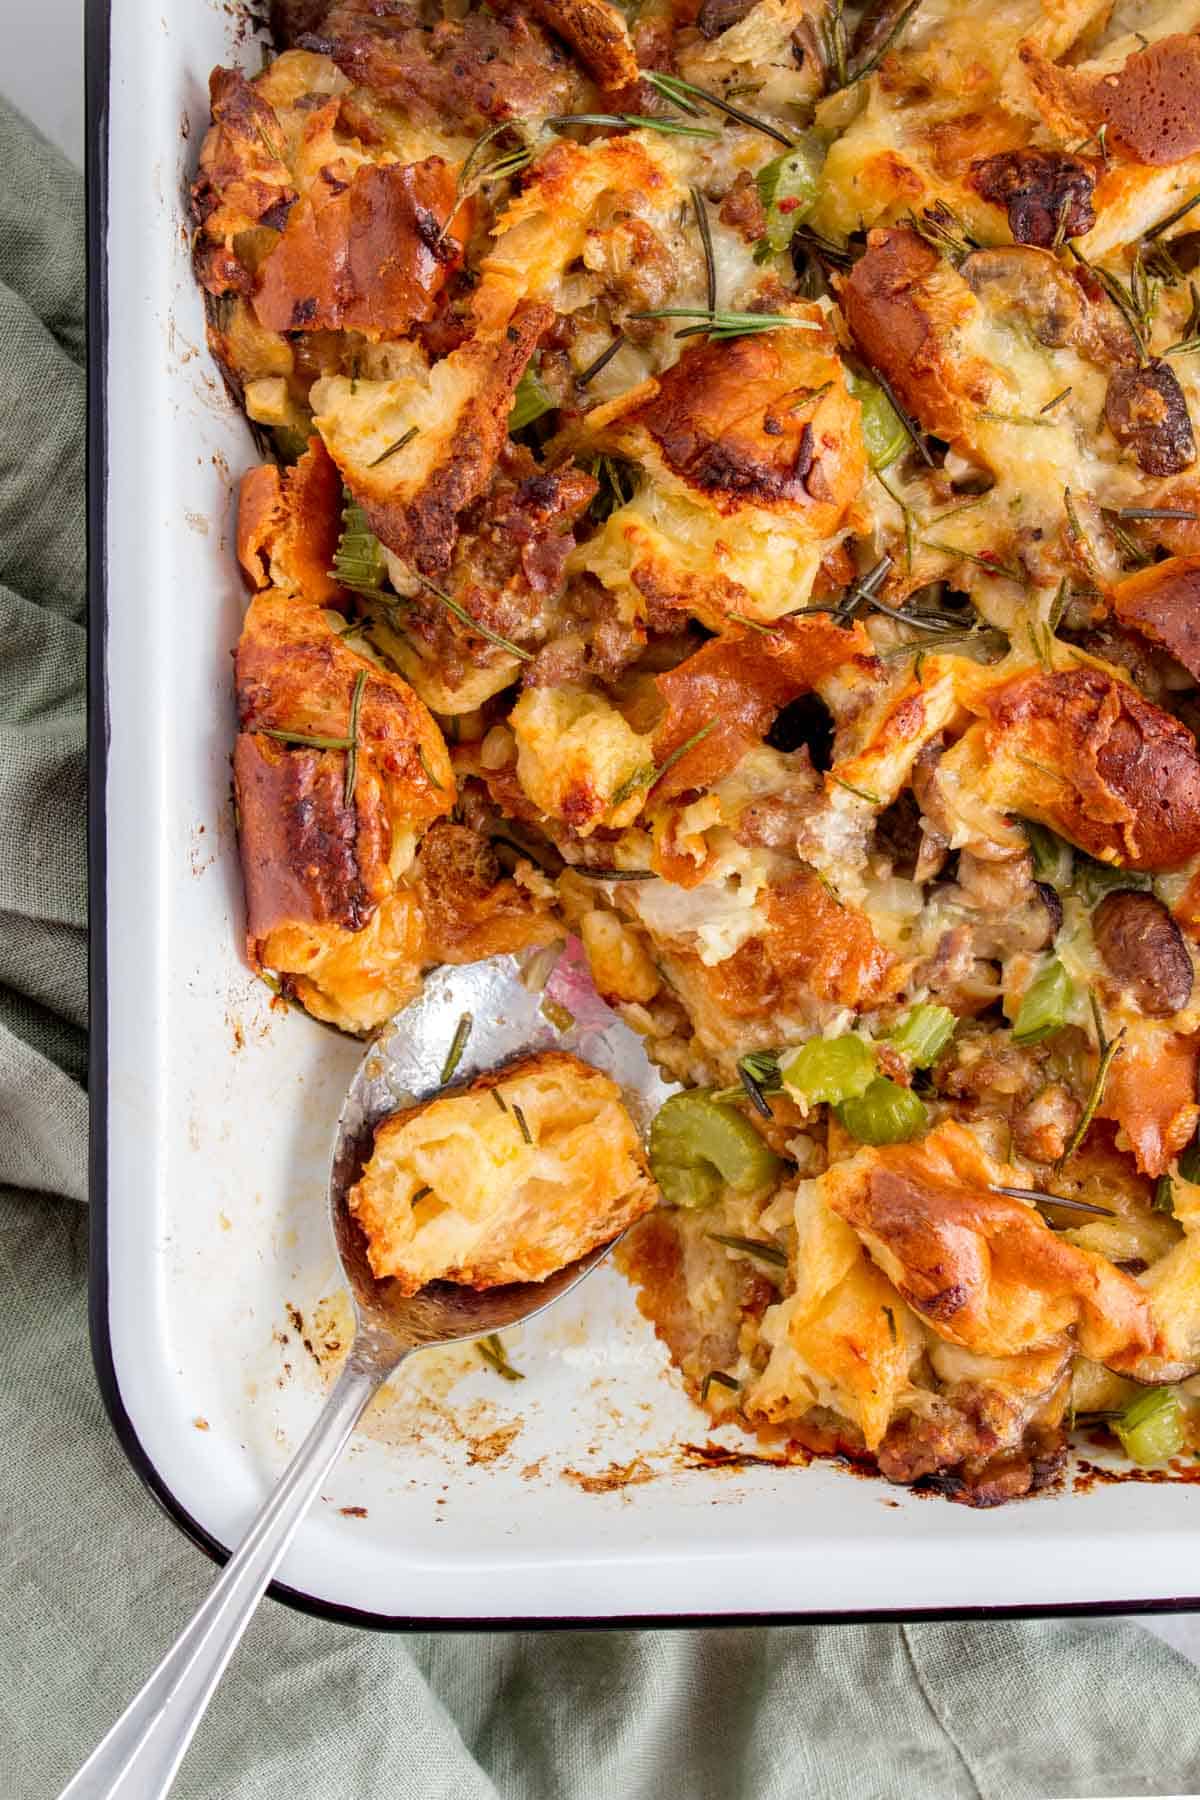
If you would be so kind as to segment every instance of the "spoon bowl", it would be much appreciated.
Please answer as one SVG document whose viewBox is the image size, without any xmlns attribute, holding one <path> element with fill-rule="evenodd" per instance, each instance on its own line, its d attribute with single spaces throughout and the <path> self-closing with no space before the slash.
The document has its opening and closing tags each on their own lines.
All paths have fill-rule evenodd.
<svg viewBox="0 0 1200 1800">
<path fill-rule="evenodd" d="M 615 1238 L 542 1280 L 477 1290 L 445 1282 L 432 1282 L 414 1295 L 402 1295 L 393 1279 L 376 1280 L 367 1263 L 365 1237 L 348 1207 L 348 1196 L 370 1153 L 376 1127 L 386 1116 L 445 1091 L 448 1059 L 455 1044 L 459 1052 L 449 1076 L 455 1086 L 543 1049 L 567 1050 L 614 1079 L 644 1141 L 653 1114 L 673 1089 L 650 1064 L 641 1040 L 596 994 L 577 940 L 572 940 L 544 984 L 530 978 L 531 963 L 506 954 L 474 964 L 444 968 L 428 979 L 423 994 L 386 1026 L 367 1050 L 352 1081 L 335 1130 L 328 1199 L 332 1229 L 342 1270 L 352 1295 L 359 1334 L 370 1333 L 372 1355 L 384 1354 L 389 1342 L 399 1358 L 417 1348 L 487 1335 L 532 1317 L 569 1291 L 612 1249 Z"/>
<path fill-rule="evenodd" d="M 429 978 L 420 997 L 391 1021 L 368 1046 L 341 1108 L 333 1141 L 328 1199 L 329 1218 L 339 1261 L 352 1296 L 356 1328 L 352 1345 L 319 1417 L 189 1625 L 59 1800 L 154 1800 L 166 1794 L 218 1681 L 311 1502 L 372 1397 L 406 1357 L 423 1347 L 472 1340 L 529 1319 L 569 1292 L 609 1253 L 614 1238 L 543 1280 L 479 1290 L 436 1281 L 410 1296 L 370 1272 L 364 1235 L 349 1209 L 348 1196 L 372 1150 L 375 1128 L 389 1115 L 528 1054 L 552 1048 L 569 1052 L 615 1079 L 643 1140 L 656 1107 L 675 1089 L 655 1072 L 637 1035 L 597 996 L 578 942 L 571 941 L 543 985 L 535 973 L 545 953 L 523 962 L 513 955 L 441 970 Z"/>
</svg>

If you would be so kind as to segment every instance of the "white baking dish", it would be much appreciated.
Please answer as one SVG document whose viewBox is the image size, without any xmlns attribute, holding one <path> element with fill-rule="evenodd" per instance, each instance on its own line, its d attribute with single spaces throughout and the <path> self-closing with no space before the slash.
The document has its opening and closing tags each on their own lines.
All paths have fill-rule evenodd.
<svg viewBox="0 0 1200 1800">
<path fill-rule="evenodd" d="M 181 1524 L 213 1551 L 234 1543 L 316 1412 L 325 1376 L 304 1344 L 338 1337 L 324 1301 L 338 1288 L 323 1194 L 330 1129 L 359 1048 L 294 1013 L 280 1013 L 240 960 L 241 898 L 230 812 L 231 658 L 243 603 L 232 550 L 231 484 L 255 453 L 204 349 L 201 303 L 190 278 L 185 191 L 206 119 L 209 67 L 260 52 L 225 5 L 112 0 L 110 20 L 94 7 L 90 63 L 93 371 L 93 542 L 94 1318 L 97 1363 L 110 1411 L 136 1466 Z M 849 1616 L 1180 1603 L 1200 1582 L 1200 1496 L 1183 1483 L 1119 1484 L 977 1514 L 824 1466 L 696 1468 L 684 1445 L 707 1440 L 706 1421 L 684 1398 L 621 1278 L 607 1269 L 509 1347 L 526 1380 L 508 1385 L 467 1350 L 402 1376 L 334 1474 L 283 1565 L 280 1592 L 373 1623 Z"/>
</svg>

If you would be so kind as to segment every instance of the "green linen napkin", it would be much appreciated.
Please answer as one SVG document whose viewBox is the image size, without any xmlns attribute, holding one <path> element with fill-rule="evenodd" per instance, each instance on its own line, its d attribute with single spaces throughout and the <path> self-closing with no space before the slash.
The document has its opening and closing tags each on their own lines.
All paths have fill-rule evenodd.
<svg viewBox="0 0 1200 1800">
<path fill-rule="evenodd" d="M 1187 1661 L 1131 1622 L 391 1636 L 356 1631 L 264 1604 L 219 1691 L 176 1785 L 184 1800 L 598 1800 L 956 1800 L 1183 1793 L 1200 1786 L 1200 1677 Z M 48 1800 L 82 1761 L 211 1585 L 213 1570 L 142 1491 L 104 1417 L 91 1372 L 85 1323 L 84 874 L 83 206 L 80 179 L 0 101 L 0 996 L 0 1304 L 3 1533 L 0 1570 L 0 1800 Z"/>
</svg>

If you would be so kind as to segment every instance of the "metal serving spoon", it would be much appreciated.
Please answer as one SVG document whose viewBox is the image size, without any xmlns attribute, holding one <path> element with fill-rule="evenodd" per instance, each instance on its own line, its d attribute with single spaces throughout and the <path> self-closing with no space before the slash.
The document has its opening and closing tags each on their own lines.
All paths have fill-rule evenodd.
<svg viewBox="0 0 1200 1800">
<path fill-rule="evenodd" d="M 461 1050 L 451 1076 L 463 1081 L 523 1054 L 547 1048 L 566 1049 L 615 1078 L 643 1137 L 656 1107 L 673 1091 L 651 1067 L 640 1040 L 595 994 L 577 943 L 572 940 L 542 992 L 525 986 L 517 959 L 508 955 L 432 975 L 421 997 L 397 1016 L 371 1044 L 357 1070 L 337 1122 L 329 1189 L 329 1216 L 341 1267 L 353 1297 L 357 1329 L 349 1354 L 316 1422 L 208 1596 L 161 1663 L 61 1796 L 61 1800 L 155 1800 L 166 1793 L 221 1676 L 304 1515 L 371 1398 L 410 1353 L 429 1346 L 471 1340 L 533 1317 L 575 1287 L 612 1248 L 604 1245 L 543 1281 L 480 1291 L 436 1283 L 407 1299 L 370 1275 L 362 1235 L 347 1209 L 347 1195 L 369 1152 L 375 1124 L 384 1116 L 441 1088 L 452 1045 Z"/>
</svg>

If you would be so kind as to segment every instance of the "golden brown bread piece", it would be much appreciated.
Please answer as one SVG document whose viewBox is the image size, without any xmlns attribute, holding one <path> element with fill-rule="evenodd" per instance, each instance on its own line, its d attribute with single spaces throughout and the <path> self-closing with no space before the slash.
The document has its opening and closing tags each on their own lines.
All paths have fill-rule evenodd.
<svg viewBox="0 0 1200 1800">
<path fill-rule="evenodd" d="M 531 10 L 574 49 L 580 60 L 604 90 L 615 90 L 636 84 L 640 77 L 638 60 L 624 16 L 607 0 L 532 0 Z"/>
<path fill-rule="evenodd" d="M 1139 1170 L 1154 1179 L 1168 1171 L 1173 1158 L 1183 1151 L 1194 1133 L 1200 1112 L 1197 1102 L 1197 1074 L 1200 1061 L 1200 1040 L 1164 1029 L 1150 1029 L 1129 1038 L 1111 1066 L 1099 1111 L 1101 1116 L 1115 1121 L 1126 1135 Z"/>
<path fill-rule="evenodd" d="M 976 783 L 990 801 L 1048 825 L 1091 855 L 1138 870 L 1170 870 L 1181 866 L 1200 850 L 1200 760 L 1192 733 L 1177 719 L 1145 699 L 1135 687 L 1094 666 L 1065 671 L 1023 674 L 999 686 L 986 686 L 966 703 L 986 717 L 943 760 L 943 766 Z"/>
<path fill-rule="evenodd" d="M 348 1202 L 366 1237 L 371 1268 L 377 1279 L 393 1278 L 402 1293 L 414 1293 L 433 1279 L 481 1288 L 543 1279 L 613 1238 L 657 1203 L 658 1192 L 618 1086 L 611 1078 L 564 1051 L 543 1051 L 479 1078 L 467 1087 L 394 1114 L 376 1127 L 373 1150 Z"/>
<path fill-rule="evenodd" d="M 371 337 L 395 337 L 433 316 L 435 299 L 453 267 L 461 260 L 461 242 L 447 228 L 457 205 L 454 171 L 443 158 L 431 157 L 412 165 L 361 166 L 352 172 L 328 165 L 291 209 L 279 241 L 257 271 L 252 302 L 260 324 L 271 331 L 357 330 Z M 470 210 L 456 222 L 459 234 L 468 235 Z"/>
<path fill-rule="evenodd" d="M 731 343 L 705 342 L 688 348 L 678 362 L 658 379 L 653 397 L 622 421 L 622 429 L 642 427 L 658 446 L 669 469 L 724 512 L 748 504 L 781 511 L 810 513 L 814 535 L 828 535 L 862 484 L 865 462 L 857 426 L 858 406 L 841 378 L 811 404 L 802 403 L 820 370 L 813 366 L 827 353 L 819 332 L 801 326 L 734 339 Z"/>
<path fill-rule="evenodd" d="M 655 807 L 690 788 L 709 788 L 735 767 L 747 749 L 762 739 L 779 711 L 835 669 L 853 662 L 864 663 L 874 657 L 870 640 L 860 622 L 844 628 L 826 613 L 783 620 L 767 635 L 733 628 L 655 680 L 667 709 L 655 733 L 655 761 L 660 766 L 707 726 L 706 737 L 676 760 L 652 792 Z"/>
<path fill-rule="evenodd" d="M 213 124 L 202 145 L 198 175 L 192 190 L 193 209 L 203 229 L 197 243 L 196 272 L 203 286 L 212 294 L 249 291 L 250 274 L 236 253 L 235 237 L 259 226 L 282 231 L 298 193 L 282 155 L 282 142 L 275 112 L 240 71 L 216 68 L 209 79 Z"/>
<path fill-rule="evenodd" d="M 253 590 L 273 585 L 285 592 L 294 592 L 314 606 L 341 606 L 344 592 L 331 572 L 340 533 L 342 486 L 336 469 L 319 438 L 312 437 L 307 450 L 290 469 L 268 464 L 254 466 L 243 475 L 239 490 L 236 536 L 238 560 Z"/>
<path fill-rule="evenodd" d="M 500 332 L 475 335 L 432 369 L 426 404 L 436 398 L 439 418 L 424 422 L 409 452 L 380 461 L 375 439 L 364 442 L 360 411 L 373 403 L 372 385 L 341 378 L 319 382 L 312 392 L 318 427 L 355 500 L 363 509 L 371 529 L 390 550 L 429 577 L 442 578 L 450 566 L 462 510 L 486 492 L 508 434 L 508 419 L 517 386 L 539 339 L 554 317 L 549 306 L 522 302 Z M 389 383 L 374 384 L 386 397 Z"/>
<path fill-rule="evenodd" d="M 233 757 L 240 846 L 247 902 L 247 949 L 253 966 L 274 970 L 315 1015 L 359 1031 L 388 1016 L 416 990 L 423 959 L 423 928 L 416 896 L 400 886 L 422 826 L 452 807 L 456 789 L 443 738 L 425 708 L 403 681 L 360 656 L 334 631 L 324 607 L 342 601 L 342 591 L 328 574 L 337 537 L 341 485 L 322 445 L 316 440 L 292 470 L 253 469 L 243 481 L 238 526 L 239 557 L 257 592 L 247 613 L 235 663 L 240 729 Z M 345 743 L 360 677 L 354 781 L 349 783 L 347 750 L 292 743 L 272 731 Z"/>
<path fill-rule="evenodd" d="M 399 891 L 422 825 L 451 809 L 456 792 L 445 741 L 422 704 L 402 680 L 365 660 L 339 638 L 320 609 L 271 589 L 251 602 L 236 660 L 240 728 L 234 763 L 247 913 L 248 952 L 253 965 L 275 970 L 311 1011 L 351 1030 L 363 1030 L 387 1017 L 414 992 L 423 958 L 420 914 L 413 895 Z M 348 750 L 297 745 L 269 734 L 276 731 L 340 743 L 347 739 L 359 676 L 365 677 L 359 701 L 353 791 L 349 795 Z"/>
<path fill-rule="evenodd" d="M 989 404 L 990 382 L 983 364 L 973 376 L 971 358 L 950 356 L 948 339 L 972 310 L 971 292 L 929 245 L 909 229 L 873 229 L 868 235 L 868 249 L 838 286 L 849 329 L 870 364 L 884 374 L 905 406 L 926 429 L 951 442 L 961 439 L 971 422 L 972 409 Z"/>
<path fill-rule="evenodd" d="M 997 1177 L 967 1130 L 948 1122 L 920 1142 L 861 1152 L 846 1163 L 836 1164 L 822 1180 L 825 1202 L 850 1223 L 902 1295 L 940 1337 L 986 1356 L 1011 1356 L 1058 1341 L 1071 1331 L 1088 1357 L 1119 1369 L 1133 1363 L 1154 1344 L 1155 1332 L 1146 1296 L 1136 1282 L 1102 1257 L 1075 1247 L 1049 1228 L 1030 1205 L 988 1190 Z"/>
<path fill-rule="evenodd" d="M 1113 587 L 1110 600 L 1116 617 L 1171 653 L 1193 676 L 1200 680 L 1200 555 L 1173 556 L 1127 575 Z"/>
<path fill-rule="evenodd" d="M 836 900 L 816 874 L 804 871 L 766 890 L 766 931 L 747 939 L 733 954 L 709 966 L 691 949 L 664 948 L 662 956 L 669 978 L 685 1002 L 702 1043 L 715 1050 L 734 1045 L 753 1028 L 768 1035 L 783 1017 L 818 1022 L 834 1008 L 865 1009 L 884 1002 L 894 990 L 902 968 L 876 936 L 870 921 L 862 910 Z M 757 1042 L 778 1041 L 764 1034 Z"/>
<path fill-rule="evenodd" d="M 466 963 L 551 942 L 562 930 L 543 901 L 536 901 L 516 881 L 502 877 L 491 843 L 469 827 L 438 820 L 424 836 L 414 873 L 425 925 L 427 953 L 431 962 Z"/>
</svg>

